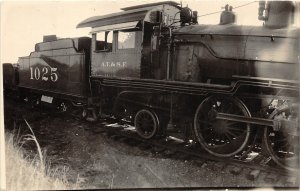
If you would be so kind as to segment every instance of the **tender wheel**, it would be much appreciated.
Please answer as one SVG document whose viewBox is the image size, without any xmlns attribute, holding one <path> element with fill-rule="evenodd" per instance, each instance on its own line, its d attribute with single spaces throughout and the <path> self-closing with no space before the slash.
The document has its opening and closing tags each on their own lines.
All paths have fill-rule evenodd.
<svg viewBox="0 0 300 191">
<path fill-rule="evenodd" d="M 222 157 L 230 157 L 235 155 L 243 150 L 247 146 L 250 136 L 250 124 L 246 123 L 230 121 L 226 120 L 215 119 L 216 112 L 228 113 L 229 114 L 241 115 L 251 117 L 250 113 L 245 106 L 239 99 L 230 97 L 225 98 L 212 96 L 205 99 L 198 107 L 195 114 L 194 121 L 194 128 L 195 134 L 200 144 L 206 151 L 215 156 Z"/>
<path fill-rule="evenodd" d="M 149 139 L 155 136 L 158 131 L 159 123 L 158 124 L 158 119 L 155 113 L 145 109 L 141 109 L 143 110 L 138 111 L 136 115 L 135 116 L 134 122 L 136 129 L 137 132 L 142 138 Z"/>
<path fill-rule="evenodd" d="M 272 158 L 275 163 L 284 168 L 293 171 L 299 171 L 299 136 L 292 135 L 294 134 L 289 134 L 288 130 L 284 129 L 278 131 L 274 131 L 270 128 L 265 127 L 264 132 L 263 141 L 265 145 L 268 152 Z M 272 119 L 282 119 L 289 120 L 293 121 L 298 124 L 298 113 L 297 115 L 298 108 L 294 106 L 295 107 L 289 107 L 288 105 L 284 105 L 279 108 L 272 113 L 269 118 Z"/>
</svg>

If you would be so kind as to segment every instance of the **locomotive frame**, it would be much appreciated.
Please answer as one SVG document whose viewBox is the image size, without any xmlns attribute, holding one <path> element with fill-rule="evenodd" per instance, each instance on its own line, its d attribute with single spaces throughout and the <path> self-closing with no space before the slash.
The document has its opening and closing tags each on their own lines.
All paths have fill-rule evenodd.
<svg viewBox="0 0 300 191">
<path fill-rule="evenodd" d="M 36 45 L 36 50 L 28 57 L 20 57 L 18 70 L 19 84 L 6 86 L 15 86 L 22 96 L 31 99 L 35 102 L 40 101 L 51 103 L 53 98 L 66 111 L 66 105 L 74 105 L 83 109 L 83 116 L 89 121 L 95 121 L 103 115 L 112 115 L 120 120 L 126 118 L 135 125 L 138 134 L 145 139 L 168 135 L 171 130 L 186 141 L 193 140 L 197 142 L 209 153 L 218 157 L 232 157 L 238 153 L 250 151 L 251 145 L 259 138 L 276 163 L 290 170 L 299 164 L 297 149 L 299 142 L 298 112 L 299 92 L 299 44 L 300 29 L 292 27 L 289 19 L 276 23 L 271 11 L 282 11 L 285 17 L 290 18 L 295 12 L 291 11 L 296 4 L 276 2 L 260 3 L 260 10 L 269 14 L 261 17 L 266 23 L 264 27 L 238 26 L 232 23 L 224 25 L 197 25 L 197 12 L 193 12 L 188 8 L 181 8 L 177 2 L 168 1 L 124 8 L 122 12 L 89 18 L 79 23 L 77 27 L 91 27 L 92 38 L 66 39 L 53 39 Z M 278 148 L 287 143 L 295 149 L 291 152 L 286 148 Z M 276 51 L 285 49 L 289 52 L 283 56 L 277 55 Z M 71 79 L 73 75 L 80 78 L 79 82 L 74 84 Z M 103 40 L 98 40 L 96 35 L 103 33 Z M 285 164 L 293 157 L 293 165 Z M 121 37 L 125 33 L 125 41 L 121 42 Z M 288 138 L 285 142 L 277 139 Z M 50 76 L 44 74 L 47 70 Z M 269 67 L 275 69 L 270 72 Z M 63 80 L 57 83 L 58 78 Z"/>
</svg>

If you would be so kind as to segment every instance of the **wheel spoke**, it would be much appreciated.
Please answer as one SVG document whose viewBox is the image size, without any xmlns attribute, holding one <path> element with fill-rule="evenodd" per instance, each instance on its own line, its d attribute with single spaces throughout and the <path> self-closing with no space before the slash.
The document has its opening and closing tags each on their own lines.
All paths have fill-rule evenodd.
<svg viewBox="0 0 300 191">
<path fill-rule="evenodd" d="M 214 133 L 212 132 L 214 131 L 210 131 L 209 133 L 207 137 L 207 138 L 212 139 L 210 137 L 212 136 L 208 136 L 210 135 L 213 135 L 212 137 L 214 137 Z"/>
<path fill-rule="evenodd" d="M 228 135 L 228 133 L 225 133 L 226 138 L 231 142 L 233 139 L 229 137 L 231 136 Z"/>
<path fill-rule="evenodd" d="M 240 122 L 236 121 L 229 121 L 231 122 L 227 122 L 227 126 L 232 126 Z"/>
<path fill-rule="evenodd" d="M 200 121 L 198 122 L 204 124 L 209 125 L 213 125 L 213 123 L 208 121 Z"/>
<path fill-rule="evenodd" d="M 241 132 L 245 132 L 245 130 L 240 128 L 231 127 L 227 127 L 228 130 L 232 131 Z"/>
<path fill-rule="evenodd" d="M 206 128 L 201 128 L 201 131 L 205 132 L 210 131 L 212 131 L 212 129 L 208 127 Z"/>
<path fill-rule="evenodd" d="M 226 132 L 235 138 L 239 137 L 239 136 L 230 131 L 228 131 Z"/>
<path fill-rule="evenodd" d="M 225 112 L 228 113 L 230 113 L 233 107 L 233 106 L 232 102 Z"/>
</svg>

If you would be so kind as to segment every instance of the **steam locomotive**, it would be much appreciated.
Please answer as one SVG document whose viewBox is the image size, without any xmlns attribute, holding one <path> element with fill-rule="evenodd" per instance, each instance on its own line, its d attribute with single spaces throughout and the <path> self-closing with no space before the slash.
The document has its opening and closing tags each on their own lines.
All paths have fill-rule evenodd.
<svg viewBox="0 0 300 191">
<path fill-rule="evenodd" d="M 79 23 L 78 28 L 91 27 L 92 38 L 86 37 L 58 39 L 54 36 L 46 36 L 42 42 L 35 45 L 35 51 L 28 56 L 19 58 L 17 65 L 4 64 L 4 88 L 6 93 L 14 92 L 27 101 L 36 104 L 46 103 L 54 105 L 65 112 L 74 107 L 80 108 L 85 119 L 89 121 L 95 121 L 100 117 L 110 115 L 121 120 L 125 119 L 134 124 L 137 132 L 142 138 L 150 139 L 156 136 L 164 136 L 174 134 L 186 141 L 196 141 L 209 153 L 217 157 L 233 157 L 239 153 L 250 151 L 254 142 L 260 142 L 263 148 L 277 164 L 288 169 L 298 168 L 299 156 L 299 60 L 300 28 L 293 23 L 299 14 L 299 3 L 287 1 L 259 1 L 258 19 L 265 21 L 263 26 L 238 26 L 228 10 L 224 11 L 220 25 L 208 25 L 198 24 L 197 12 L 171 1 L 123 8 L 121 12 L 89 18 Z"/>
</svg>

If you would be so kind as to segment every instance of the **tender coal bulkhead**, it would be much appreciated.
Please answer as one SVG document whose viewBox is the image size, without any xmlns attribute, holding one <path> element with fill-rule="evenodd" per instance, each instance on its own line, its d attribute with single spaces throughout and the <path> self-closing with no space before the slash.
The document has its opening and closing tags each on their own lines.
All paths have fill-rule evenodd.
<svg viewBox="0 0 300 191">
<path fill-rule="evenodd" d="M 80 108 L 82 116 L 91 122 L 105 116 L 113 116 L 118 120 L 134 124 L 137 133 L 144 139 L 152 139 L 158 136 L 167 136 L 171 134 L 187 142 L 195 141 L 208 153 L 216 157 L 234 157 L 238 154 L 252 151 L 257 144 L 281 167 L 291 170 L 299 169 L 299 111 L 299 57 L 300 27 L 294 24 L 299 13 L 299 3 L 287 1 L 259 1 L 258 19 L 265 21 L 263 26 L 240 26 L 235 23 L 235 17 L 228 6 L 222 14 L 219 25 L 203 25 L 197 21 L 198 14 L 187 7 L 183 8 L 176 2 L 169 1 L 124 8 L 121 12 L 88 18 L 78 24 L 77 28 L 90 27 L 92 37 L 58 39 L 54 36 L 47 37 L 44 42 L 36 44 L 35 51 L 26 57 L 20 57 L 17 68 L 7 65 L 5 77 L 5 90 L 14 87 L 22 97 L 35 103 L 44 103 L 51 104 L 64 111 L 73 106 Z"/>
<path fill-rule="evenodd" d="M 58 39 L 55 37 L 49 38 L 46 36 L 43 42 L 36 44 L 34 52 L 31 52 L 29 56 L 19 58 L 18 65 L 18 74 L 19 80 L 18 89 L 23 98 L 36 102 L 40 103 L 40 101 L 50 104 L 55 102 L 56 106 L 65 105 L 71 103 L 86 104 L 90 89 L 88 85 L 90 68 L 89 69 L 90 57 L 89 59 L 91 39 L 89 37 Z"/>
</svg>

